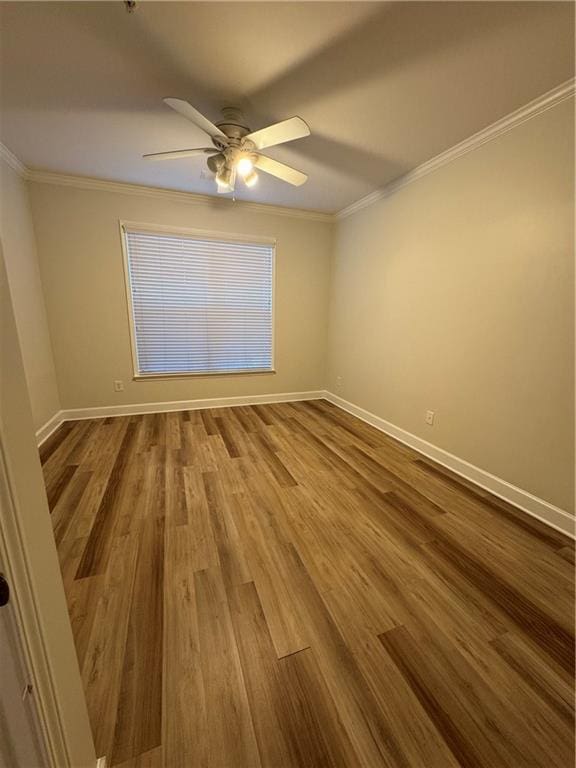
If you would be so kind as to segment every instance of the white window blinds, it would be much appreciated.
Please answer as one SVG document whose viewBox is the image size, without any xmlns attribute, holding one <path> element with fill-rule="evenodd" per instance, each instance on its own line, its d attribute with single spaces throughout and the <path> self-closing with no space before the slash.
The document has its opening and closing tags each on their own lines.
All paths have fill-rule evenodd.
<svg viewBox="0 0 576 768">
<path fill-rule="evenodd" d="M 132 318 L 136 375 L 203 373 L 227 373 L 272 370 L 272 291 L 274 246 L 270 244 L 236 242 L 169 233 L 134 230 L 124 227 Z"/>
</svg>

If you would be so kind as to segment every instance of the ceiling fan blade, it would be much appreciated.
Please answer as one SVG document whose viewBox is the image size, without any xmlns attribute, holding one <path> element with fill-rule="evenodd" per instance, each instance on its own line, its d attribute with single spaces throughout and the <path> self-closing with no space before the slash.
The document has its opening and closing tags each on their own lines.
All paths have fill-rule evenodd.
<svg viewBox="0 0 576 768">
<path fill-rule="evenodd" d="M 308 136 L 310 132 L 308 125 L 299 117 L 293 117 L 259 130 L 247 135 L 245 138 L 253 142 L 256 149 L 262 149 Z"/>
<path fill-rule="evenodd" d="M 211 148 L 202 148 L 186 149 L 174 151 L 154 153 L 151 153 L 143 155 L 144 158 L 155 161 L 160 160 L 166 160 L 190 157 L 201 155 L 217 154 L 219 150 L 213 147 Z"/>
<path fill-rule="evenodd" d="M 263 171 L 295 186 L 299 186 L 305 183 L 309 179 L 307 175 L 285 164 L 263 155 L 257 155 L 254 164 L 257 168 Z"/>
<path fill-rule="evenodd" d="M 215 125 L 187 102 L 177 98 L 164 98 L 164 102 L 173 109 L 189 120 L 206 133 L 213 138 L 225 139 L 227 142 L 227 136 Z"/>
</svg>

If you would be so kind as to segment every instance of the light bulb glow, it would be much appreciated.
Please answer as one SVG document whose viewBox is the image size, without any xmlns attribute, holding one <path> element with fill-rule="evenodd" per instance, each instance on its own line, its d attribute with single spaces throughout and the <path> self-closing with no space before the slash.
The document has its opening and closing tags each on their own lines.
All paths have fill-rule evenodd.
<svg viewBox="0 0 576 768">
<path fill-rule="evenodd" d="M 219 193 L 225 193 L 231 190 L 231 177 L 232 175 L 230 169 L 224 166 L 215 177 Z"/>
<path fill-rule="evenodd" d="M 239 174 L 244 177 L 248 176 L 253 170 L 253 162 L 251 158 L 247 156 L 241 156 L 236 165 L 236 169 Z"/>
<path fill-rule="evenodd" d="M 248 187 L 252 187 L 257 183 L 258 179 L 258 175 L 253 169 L 251 172 L 247 174 L 244 178 L 244 182 Z"/>
</svg>

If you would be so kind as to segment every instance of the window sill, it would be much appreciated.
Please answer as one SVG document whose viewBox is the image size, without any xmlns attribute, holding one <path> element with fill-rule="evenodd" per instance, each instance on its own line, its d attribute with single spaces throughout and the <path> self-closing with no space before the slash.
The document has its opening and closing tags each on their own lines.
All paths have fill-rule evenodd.
<svg viewBox="0 0 576 768">
<path fill-rule="evenodd" d="M 190 372 L 143 374 L 135 374 L 131 380 L 140 382 L 150 380 L 162 380 L 178 378 L 218 377 L 266 375 L 276 375 L 276 369 L 260 369 L 257 370 L 221 371 Z"/>
</svg>

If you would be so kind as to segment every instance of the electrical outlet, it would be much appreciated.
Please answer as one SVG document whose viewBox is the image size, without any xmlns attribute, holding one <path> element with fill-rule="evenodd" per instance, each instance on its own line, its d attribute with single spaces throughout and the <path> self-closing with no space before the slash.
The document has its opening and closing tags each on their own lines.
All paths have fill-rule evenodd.
<svg viewBox="0 0 576 768">
<path fill-rule="evenodd" d="M 114 383 L 114 391 L 116 392 L 120 392 L 124 391 L 124 384 L 122 380 L 115 380 Z"/>
<path fill-rule="evenodd" d="M 342 386 L 342 380 L 343 382 L 342 376 L 337 376 L 336 379 L 336 387 L 339 388 Z"/>
<path fill-rule="evenodd" d="M 425 414 L 425 423 L 429 425 L 434 425 L 435 411 L 431 410 L 427 410 Z"/>
</svg>

